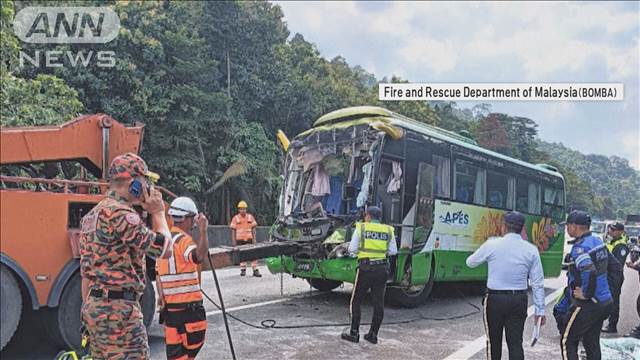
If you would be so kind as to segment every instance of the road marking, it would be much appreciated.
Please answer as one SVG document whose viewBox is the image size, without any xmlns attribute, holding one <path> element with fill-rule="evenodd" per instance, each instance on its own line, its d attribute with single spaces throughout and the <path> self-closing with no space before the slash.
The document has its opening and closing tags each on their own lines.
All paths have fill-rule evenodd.
<svg viewBox="0 0 640 360">
<path fill-rule="evenodd" d="M 456 360 L 469 359 L 478 352 L 482 350 L 486 345 L 486 335 L 483 335 L 444 359 L 445 360 Z M 564 288 L 565 287 L 560 287 L 545 297 L 545 306 L 552 302 L 560 295 Z M 527 318 L 534 314 L 534 305 L 528 307 L 527 312 Z M 549 322 L 549 316 L 546 321 Z"/>
<path fill-rule="evenodd" d="M 227 307 L 226 312 L 230 312 L 258 307 L 275 304 L 296 299 L 306 298 L 310 296 L 315 296 L 316 294 L 306 295 L 303 297 L 291 297 L 283 298 L 267 301 L 256 303 L 239 306 L 228 308 Z M 209 316 L 217 315 L 223 313 L 219 310 L 212 310 L 205 313 Z"/>
</svg>

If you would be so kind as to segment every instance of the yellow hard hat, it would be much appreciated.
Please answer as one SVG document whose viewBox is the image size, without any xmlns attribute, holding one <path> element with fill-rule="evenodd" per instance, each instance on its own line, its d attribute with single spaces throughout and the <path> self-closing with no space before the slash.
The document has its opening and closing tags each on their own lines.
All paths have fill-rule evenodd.
<svg viewBox="0 0 640 360">
<path fill-rule="evenodd" d="M 237 206 L 237 208 L 244 208 L 244 209 L 248 208 L 248 206 L 246 202 L 244 201 L 240 201 Z"/>
</svg>

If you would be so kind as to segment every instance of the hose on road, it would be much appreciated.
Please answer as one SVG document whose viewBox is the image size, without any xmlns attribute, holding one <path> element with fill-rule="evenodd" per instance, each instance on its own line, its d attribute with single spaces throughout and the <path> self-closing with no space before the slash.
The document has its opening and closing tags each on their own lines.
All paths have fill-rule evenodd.
<svg viewBox="0 0 640 360">
<path fill-rule="evenodd" d="M 277 321 L 273 319 L 266 319 L 261 321 L 259 325 L 244 320 L 227 312 L 204 292 L 201 290 L 204 297 L 222 312 L 225 319 L 225 325 L 229 334 L 228 326 L 226 322 L 226 315 L 242 324 L 253 328 L 262 330 L 275 329 L 296 329 L 309 328 L 332 327 L 337 327 L 350 326 L 350 323 L 326 323 L 310 324 L 288 325 L 277 325 Z M 406 324 L 421 321 L 448 321 L 460 319 L 474 315 L 482 311 L 480 307 L 467 300 L 466 296 L 456 287 L 456 290 L 469 306 L 473 307 L 474 310 L 463 314 L 443 317 L 434 317 L 426 316 L 417 310 L 416 312 L 418 316 L 410 319 L 393 321 L 385 321 L 384 324 L 391 325 Z M 370 323 L 362 323 L 362 325 L 370 325 Z M 216 280 L 216 285 L 218 288 L 218 284 Z"/>
</svg>

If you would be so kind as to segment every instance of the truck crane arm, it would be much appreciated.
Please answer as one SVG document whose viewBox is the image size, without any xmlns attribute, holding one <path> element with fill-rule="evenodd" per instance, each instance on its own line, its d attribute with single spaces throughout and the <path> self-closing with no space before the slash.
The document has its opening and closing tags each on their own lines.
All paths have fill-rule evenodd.
<svg viewBox="0 0 640 360">
<path fill-rule="evenodd" d="M 67 160 L 77 160 L 96 177 L 106 179 L 109 165 L 114 156 L 129 152 L 138 153 L 141 147 L 144 125 L 136 123 L 132 126 L 126 126 L 116 121 L 108 115 L 102 114 L 82 116 L 58 126 L 8 127 L 3 127 L 1 134 L 0 164 L 4 165 Z"/>
</svg>

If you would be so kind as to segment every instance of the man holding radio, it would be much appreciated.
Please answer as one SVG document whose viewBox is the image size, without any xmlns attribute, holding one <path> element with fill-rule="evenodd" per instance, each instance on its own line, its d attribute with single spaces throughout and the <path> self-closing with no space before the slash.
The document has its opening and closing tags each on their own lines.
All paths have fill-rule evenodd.
<svg viewBox="0 0 640 360">
<path fill-rule="evenodd" d="M 91 357 L 97 359 L 125 358 L 149 359 L 148 339 L 139 302 L 145 287 L 146 264 L 145 255 L 168 259 L 172 253 L 172 239 L 164 213 L 164 205 L 161 193 L 150 185 L 159 176 L 148 171 L 147 166 L 143 159 L 131 152 L 114 158 L 109 170 L 109 189 L 105 198 L 92 209 L 82 220 L 82 232 L 80 242 L 80 263 L 83 303 L 80 315 L 89 337 Z M 134 209 L 133 205 L 140 205 L 151 217 L 153 230 L 148 228 Z"/>
</svg>

